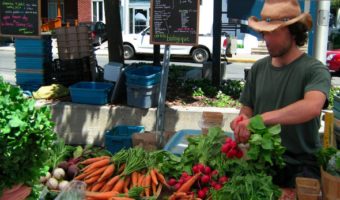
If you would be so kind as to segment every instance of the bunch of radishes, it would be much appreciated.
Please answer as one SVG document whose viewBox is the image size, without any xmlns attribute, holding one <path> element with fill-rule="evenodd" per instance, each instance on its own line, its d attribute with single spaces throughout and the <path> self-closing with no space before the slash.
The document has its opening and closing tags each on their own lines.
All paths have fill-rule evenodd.
<svg viewBox="0 0 340 200">
<path fill-rule="evenodd" d="M 202 199 L 206 198 L 210 189 L 213 189 L 218 190 L 222 188 L 224 184 L 228 182 L 228 177 L 226 176 L 219 176 L 219 172 L 217 170 L 213 170 L 208 166 L 199 163 L 193 166 L 192 169 L 193 174 L 195 175 L 199 173 L 201 175 L 200 176 L 197 180 L 194 185 L 196 190 L 192 190 L 192 187 L 190 192 L 190 194 L 194 193 L 197 197 Z M 183 185 L 184 184 L 192 179 L 193 176 L 188 174 L 187 172 L 183 172 L 179 180 L 172 178 L 168 180 L 168 184 L 173 187 L 177 192 Z"/>
<path fill-rule="evenodd" d="M 238 147 L 237 143 L 230 138 L 226 138 L 225 142 L 222 146 L 221 148 L 221 152 L 225 154 L 227 158 L 233 159 L 231 158 L 242 158 L 243 156 L 244 155 L 242 150 Z"/>
</svg>

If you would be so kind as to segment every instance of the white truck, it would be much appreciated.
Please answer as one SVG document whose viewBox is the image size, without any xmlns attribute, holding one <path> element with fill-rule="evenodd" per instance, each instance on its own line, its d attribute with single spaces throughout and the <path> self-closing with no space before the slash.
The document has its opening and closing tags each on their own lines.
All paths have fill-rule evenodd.
<svg viewBox="0 0 340 200">
<path fill-rule="evenodd" d="M 172 45 L 170 47 L 170 53 L 173 55 L 184 55 L 191 56 L 194 62 L 201 63 L 205 62 L 210 59 L 213 51 L 213 37 L 210 33 L 209 35 L 199 35 L 198 41 L 198 45 L 194 46 L 190 46 Z M 138 34 L 129 34 L 123 35 L 123 39 L 124 57 L 125 59 L 129 59 L 133 58 L 137 54 L 153 54 L 153 44 L 150 44 L 150 37 L 149 26 Z M 221 56 L 225 57 L 226 53 L 226 47 L 228 47 L 228 40 L 224 35 L 221 39 Z M 160 45 L 161 53 L 164 52 L 164 45 Z"/>
</svg>

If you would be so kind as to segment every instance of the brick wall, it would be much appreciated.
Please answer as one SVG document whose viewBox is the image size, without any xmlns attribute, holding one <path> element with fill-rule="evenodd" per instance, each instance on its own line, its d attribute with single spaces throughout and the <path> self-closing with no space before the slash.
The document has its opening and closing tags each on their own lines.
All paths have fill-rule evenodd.
<svg viewBox="0 0 340 200">
<path fill-rule="evenodd" d="M 81 22 L 92 21 L 91 12 L 91 2 L 93 1 L 89 0 L 78 0 L 78 18 L 79 22 Z"/>
</svg>

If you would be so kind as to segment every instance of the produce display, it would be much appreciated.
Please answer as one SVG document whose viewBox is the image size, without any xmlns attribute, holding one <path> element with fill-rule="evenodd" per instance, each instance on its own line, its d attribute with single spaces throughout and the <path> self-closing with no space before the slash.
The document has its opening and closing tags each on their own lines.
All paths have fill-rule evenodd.
<svg viewBox="0 0 340 200">
<path fill-rule="evenodd" d="M 280 130 L 280 125 L 265 127 L 261 116 L 256 116 L 251 119 L 248 128 L 252 133 L 247 144 L 238 144 L 219 127 L 210 128 L 207 134 L 191 136 L 187 138 L 188 146 L 180 157 L 163 149 L 149 152 L 139 147 L 123 149 L 113 155 L 101 147 L 95 147 L 90 145 L 82 146 L 72 146 L 68 145 L 54 133 L 50 110 L 46 107 L 36 108 L 34 102 L 24 98 L 20 90 L 0 81 L 0 148 L 3 156 L 0 157 L 0 197 L 4 191 L 16 191 L 16 199 L 25 199 L 27 195 L 31 193 L 27 200 L 43 199 L 48 200 L 78 199 L 97 200 L 165 199 L 176 200 L 202 200 L 206 199 L 219 200 L 230 199 L 234 200 L 255 199 L 275 200 L 281 197 L 281 189 L 272 183 L 272 177 L 276 173 L 270 169 L 284 166 L 283 154 L 286 149 L 281 145 Z M 339 177 L 340 173 L 340 152 L 332 147 L 320 151 L 317 156 L 320 164 L 327 172 L 334 176 Z M 21 170 L 24 165 L 26 170 Z"/>
</svg>

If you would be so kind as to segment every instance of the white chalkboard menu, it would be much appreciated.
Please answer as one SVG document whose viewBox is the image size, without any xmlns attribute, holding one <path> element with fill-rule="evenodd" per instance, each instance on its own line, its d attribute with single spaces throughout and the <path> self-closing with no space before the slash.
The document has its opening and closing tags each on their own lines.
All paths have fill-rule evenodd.
<svg viewBox="0 0 340 200">
<path fill-rule="evenodd" d="M 0 35 L 4 35 L 20 37 L 35 37 L 40 35 L 40 0 L 0 0 Z"/>
<path fill-rule="evenodd" d="M 153 44 L 185 45 L 194 45 L 198 43 L 198 34 L 199 26 L 198 28 L 199 20 L 198 22 L 199 10 L 199 0 L 151 0 L 151 13 L 150 42 Z"/>
</svg>

